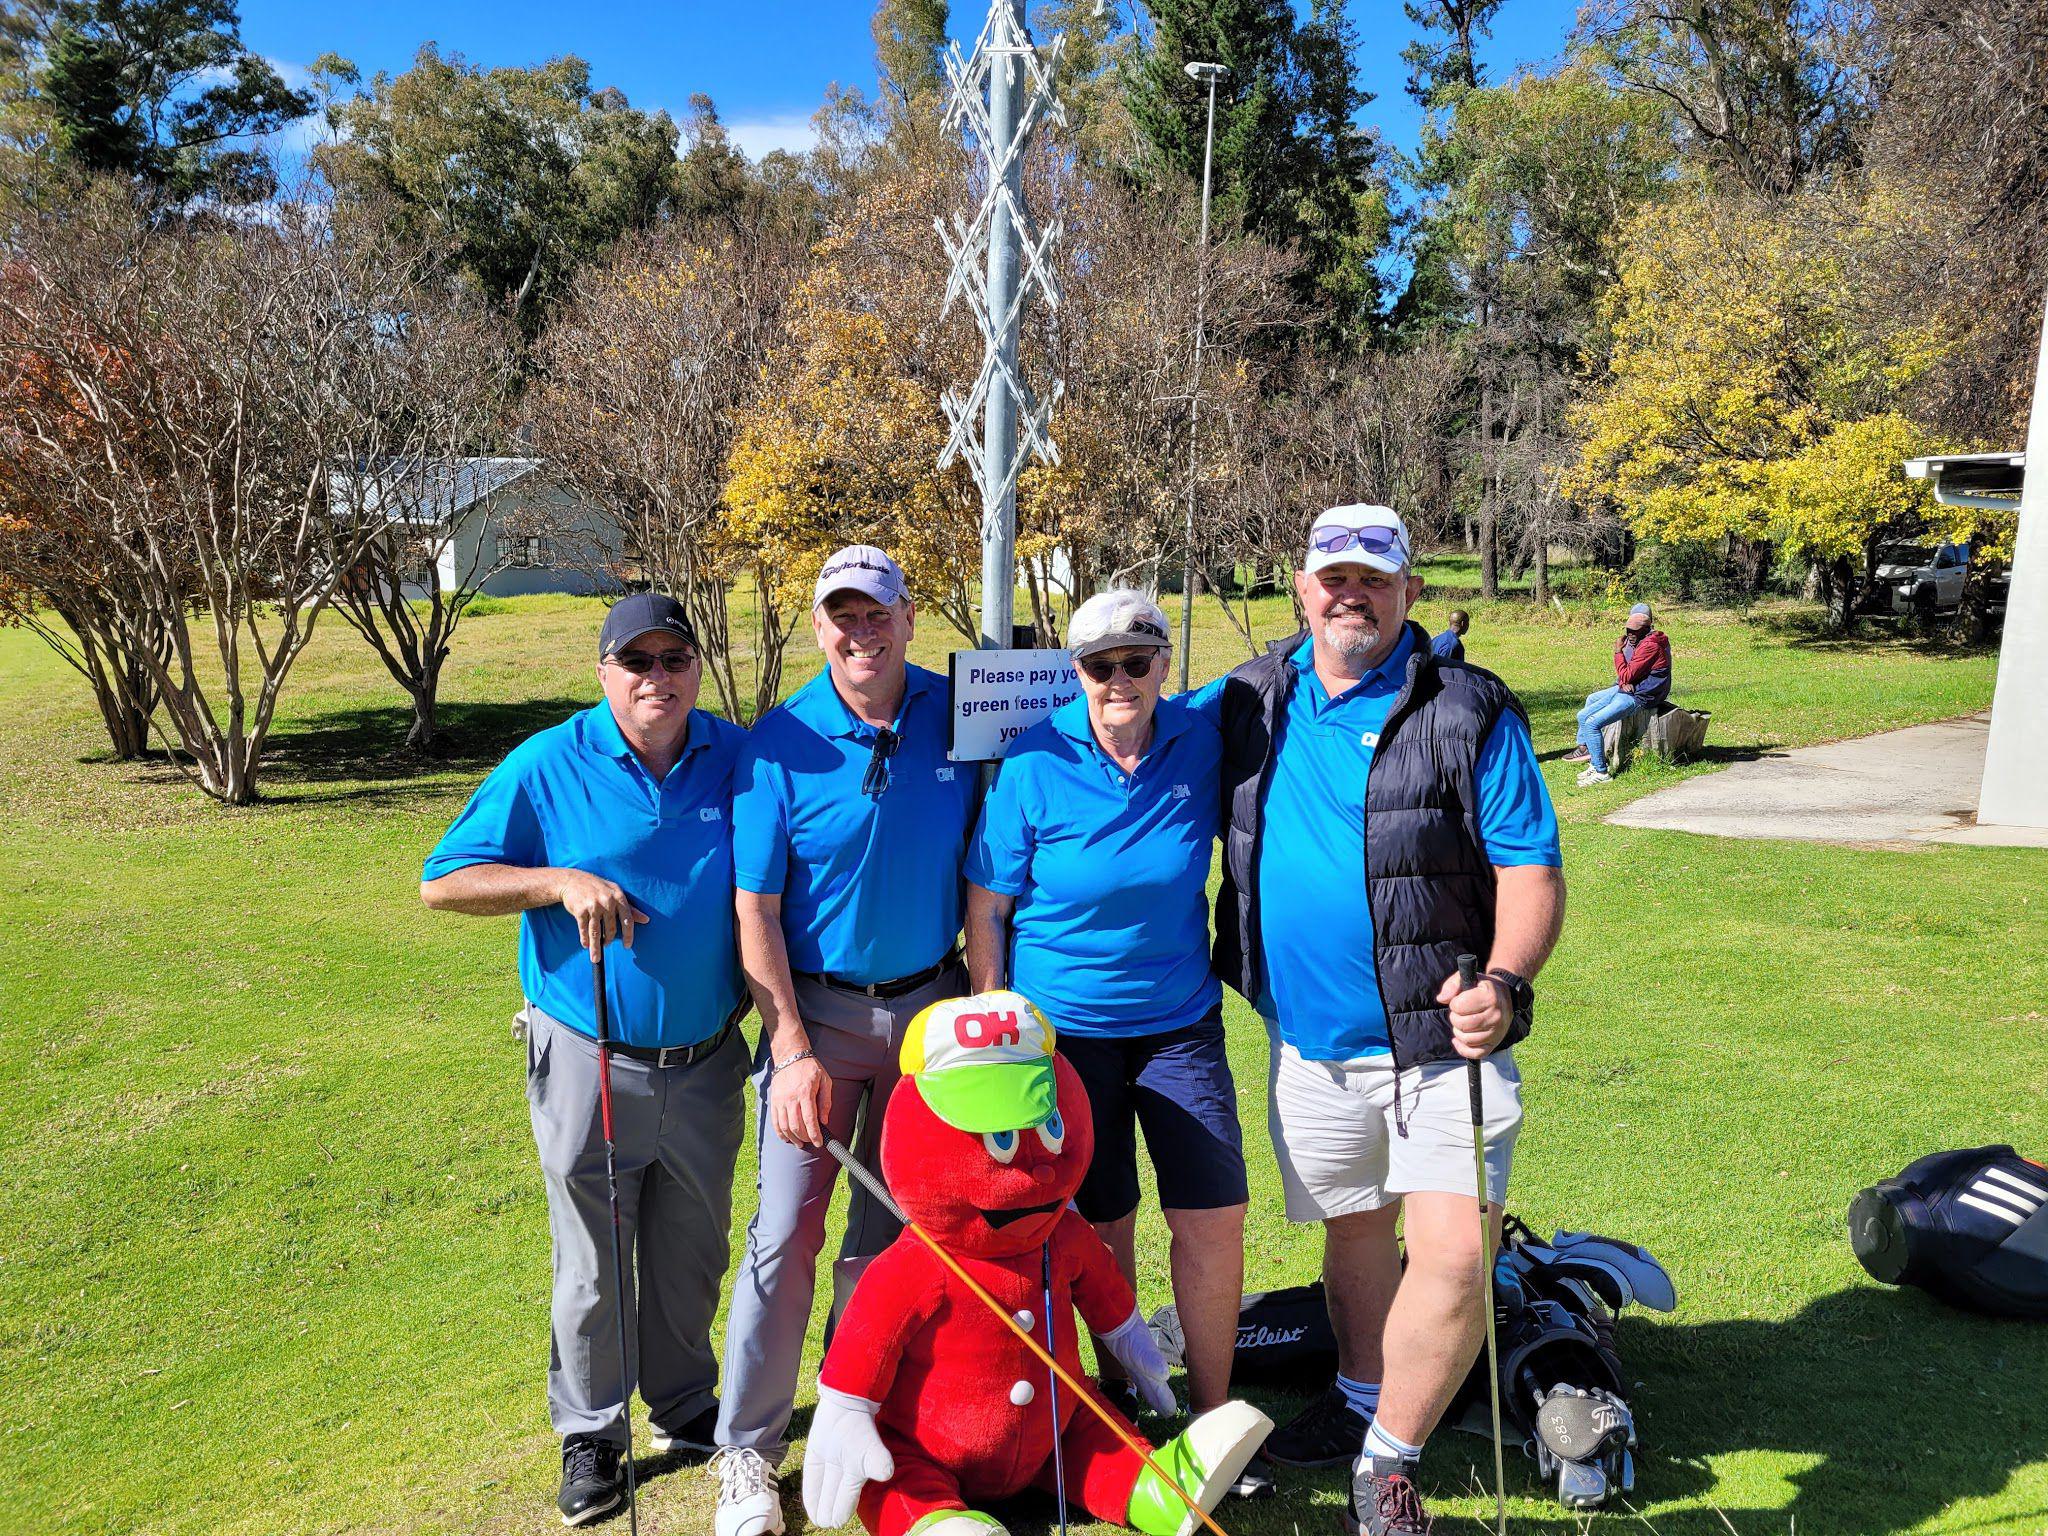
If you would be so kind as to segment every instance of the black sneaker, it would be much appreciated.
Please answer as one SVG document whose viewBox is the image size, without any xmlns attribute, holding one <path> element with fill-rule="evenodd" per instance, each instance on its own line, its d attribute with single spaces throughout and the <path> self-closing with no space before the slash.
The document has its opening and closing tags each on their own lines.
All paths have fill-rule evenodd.
<svg viewBox="0 0 2048 1536">
<path fill-rule="evenodd" d="M 1413 1462 L 1361 1456 L 1354 1467 L 1349 1528 L 1357 1536 L 1428 1536 L 1434 1523 L 1424 1508 L 1414 1481 L 1417 1465 Z"/>
<path fill-rule="evenodd" d="M 1270 1473 L 1261 1469 L 1259 1462 L 1255 1459 L 1243 1468 L 1230 1490 L 1231 1497 L 1246 1500 L 1261 1500 L 1274 1497 L 1277 1492 L 1275 1481 Z"/>
<path fill-rule="evenodd" d="M 1264 1442 L 1262 1453 L 1266 1460 L 1290 1467 L 1322 1467 L 1348 1463 L 1359 1455 L 1370 1420 L 1352 1408 L 1339 1388 L 1334 1384 Z"/>
<path fill-rule="evenodd" d="M 1126 1377 L 1098 1380 L 1098 1392 L 1103 1401 L 1135 1426 L 1141 1414 L 1151 1411 L 1140 1398 L 1134 1385 Z"/>
<path fill-rule="evenodd" d="M 615 1510 L 624 1500 L 620 1448 L 600 1439 L 574 1435 L 564 1441 L 562 1478 L 557 1503 L 564 1524 L 574 1527 L 589 1523 Z"/>
<path fill-rule="evenodd" d="M 716 1432 L 720 1406 L 715 1399 L 703 1410 L 675 1428 L 666 1428 L 658 1422 L 650 1422 L 649 1446 L 657 1455 L 675 1452 L 698 1454 L 708 1457 L 716 1448 Z"/>
</svg>

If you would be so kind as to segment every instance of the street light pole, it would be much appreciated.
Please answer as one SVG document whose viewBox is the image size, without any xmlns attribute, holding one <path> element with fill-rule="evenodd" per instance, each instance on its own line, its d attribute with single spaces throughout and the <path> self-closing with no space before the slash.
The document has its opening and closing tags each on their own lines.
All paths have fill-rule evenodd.
<svg viewBox="0 0 2048 1536">
<path fill-rule="evenodd" d="M 1207 125 L 1205 135 L 1194 348 L 1193 386 L 1190 402 L 1190 471 L 1185 539 L 1178 672 L 1178 692 L 1188 692 L 1195 571 L 1195 537 L 1199 468 L 1197 437 L 1205 335 L 1205 309 L 1215 106 L 1218 80 L 1230 72 L 1224 64 L 1212 62 L 1188 62 L 1184 71 L 1192 78 L 1208 84 Z"/>
</svg>

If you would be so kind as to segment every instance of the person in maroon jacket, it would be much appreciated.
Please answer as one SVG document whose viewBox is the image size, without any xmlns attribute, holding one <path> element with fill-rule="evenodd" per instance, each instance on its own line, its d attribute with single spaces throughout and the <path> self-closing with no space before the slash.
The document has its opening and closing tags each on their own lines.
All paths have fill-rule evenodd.
<svg viewBox="0 0 2048 1536">
<path fill-rule="evenodd" d="M 1654 627 L 1650 604 L 1638 603 L 1631 608 L 1614 655 L 1615 685 L 1590 694 L 1577 717 L 1577 748 L 1566 760 L 1587 762 L 1577 781 L 1581 786 L 1611 781 L 1603 751 L 1602 732 L 1607 724 L 1621 720 L 1637 710 L 1655 710 L 1668 698 L 1672 677 L 1672 655 L 1667 635 Z"/>
</svg>

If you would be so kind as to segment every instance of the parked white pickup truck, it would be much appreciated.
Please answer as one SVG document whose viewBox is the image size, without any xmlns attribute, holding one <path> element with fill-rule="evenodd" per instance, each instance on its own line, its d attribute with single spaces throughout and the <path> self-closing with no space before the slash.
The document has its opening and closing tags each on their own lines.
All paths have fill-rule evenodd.
<svg viewBox="0 0 2048 1536">
<path fill-rule="evenodd" d="M 1870 606 L 1877 611 L 1895 614 L 1953 612 L 1962 604 L 1969 571 L 1970 555 L 1969 545 L 1945 542 L 1932 547 L 1902 544 L 1882 546 L 1874 575 Z"/>
</svg>

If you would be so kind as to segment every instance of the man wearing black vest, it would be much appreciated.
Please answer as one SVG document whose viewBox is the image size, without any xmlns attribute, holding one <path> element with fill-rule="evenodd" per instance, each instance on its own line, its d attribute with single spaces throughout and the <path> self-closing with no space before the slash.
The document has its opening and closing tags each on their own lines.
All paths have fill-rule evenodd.
<svg viewBox="0 0 2048 1536">
<path fill-rule="evenodd" d="M 1337 1385 L 1267 1442 L 1267 1455 L 1287 1465 L 1328 1465 L 1355 1457 L 1352 1517 L 1361 1536 L 1428 1528 L 1412 1475 L 1422 1445 L 1472 1364 L 1483 1336 L 1480 1244 L 1465 1060 L 1482 1059 L 1490 1202 L 1497 1228 L 1521 1106 L 1511 1047 L 1530 1031 L 1534 976 L 1557 940 L 1564 898 L 1556 822 L 1520 704 L 1502 681 L 1482 669 L 1433 655 L 1426 633 L 1406 617 L 1421 591 L 1401 518 L 1383 506 L 1335 507 L 1316 518 L 1297 591 L 1309 630 L 1234 670 L 1196 701 L 1222 726 L 1226 828 L 1224 885 L 1216 907 L 1216 970 L 1266 1018 L 1272 1045 L 1268 1115 L 1291 1220 L 1324 1223 L 1326 1291 L 1340 1353 Z M 1461 993 L 1456 956 L 1481 956 L 1484 979 Z M 1394 1238 L 1404 1222 L 1406 1271 Z"/>
</svg>

